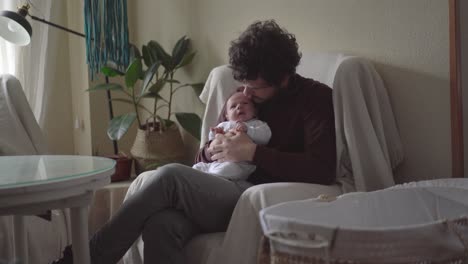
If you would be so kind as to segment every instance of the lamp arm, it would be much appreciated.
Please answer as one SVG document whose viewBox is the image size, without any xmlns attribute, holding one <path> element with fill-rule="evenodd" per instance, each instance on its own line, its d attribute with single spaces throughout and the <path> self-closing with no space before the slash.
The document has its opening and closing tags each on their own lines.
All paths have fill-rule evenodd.
<svg viewBox="0 0 468 264">
<path fill-rule="evenodd" d="M 41 22 L 49 25 L 60 29 L 76 35 L 78 36 L 85 37 L 85 35 L 84 34 L 67 28 L 54 23 L 48 21 L 38 17 L 32 15 L 28 15 L 34 20 L 39 21 Z"/>
</svg>

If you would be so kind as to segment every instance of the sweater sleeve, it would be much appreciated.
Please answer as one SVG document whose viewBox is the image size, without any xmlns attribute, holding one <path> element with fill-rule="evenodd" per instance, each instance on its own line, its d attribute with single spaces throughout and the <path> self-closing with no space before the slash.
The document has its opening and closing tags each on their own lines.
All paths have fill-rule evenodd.
<svg viewBox="0 0 468 264">
<path fill-rule="evenodd" d="M 264 146 L 257 145 L 253 161 L 255 165 L 262 169 L 276 181 L 306 182 L 310 183 L 327 184 L 332 184 L 335 179 L 336 153 L 334 119 L 326 116 L 319 118 L 309 116 L 304 121 L 304 152 L 284 152 Z"/>
<path fill-rule="evenodd" d="M 211 161 L 211 156 L 208 152 L 207 150 L 209 146 L 213 140 L 215 136 L 215 135 L 210 129 L 208 141 L 205 144 L 198 152 L 195 158 L 195 163 L 202 162 L 206 163 L 210 163 L 214 161 L 212 159 Z M 230 125 L 228 121 L 223 121 L 225 122 L 221 122 L 215 127 L 221 128 L 225 131 L 227 131 Z"/>
<path fill-rule="evenodd" d="M 212 141 L 212 140 L 207 141 L 204 146 L 200 149 L 199 150 L 195 158 L 195 163 L 202 162 L 206 163 L 210 163 L 214 161 L 211 160 L 211 155 L 209 154 L 207 150 Z"/>
</svg>

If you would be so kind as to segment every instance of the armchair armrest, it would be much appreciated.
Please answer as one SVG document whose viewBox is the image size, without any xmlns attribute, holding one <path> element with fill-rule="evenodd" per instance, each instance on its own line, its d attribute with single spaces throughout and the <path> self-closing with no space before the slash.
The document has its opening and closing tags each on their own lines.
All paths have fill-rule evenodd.
<svg viewBox="0 0 468 264">
<path fill-rule="evenodd" d="M 251 187 L 244 192 L 240 198 L 235 208 L 223 242 L 220 248 L 215 249 L 211 255 L 208 263 L 212 264 L 217 263 L 233 264 L 242 263 L 256 263 L 257 253 L 262 235 L 262 230 L 260 225 L 259 212 L 263 208 L 284 202 L 314 198 L 322 194 L 333 196 L 337 196 L 342 194 L 341 187 L 337 185 L 332 185 L 328 186 L 315 184 L 283 182 L 256 185 Z"/>
</svg>

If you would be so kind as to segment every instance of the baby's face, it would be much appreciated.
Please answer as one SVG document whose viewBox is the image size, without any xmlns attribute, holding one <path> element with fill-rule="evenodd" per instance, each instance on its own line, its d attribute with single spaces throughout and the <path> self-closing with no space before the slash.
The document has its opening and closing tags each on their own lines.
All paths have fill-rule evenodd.
<svg viewBox="0 0 468 264">
<path fill-rule="evenodd" d="M 241 92 L 237 92 L 231 96 L 227 102 L 226 107 L 226 118 L 230 121 L 236 121 L 244 122 L 249 120 L 255 117 L 255 108 L 252 101 L 246 96 Z"/>
</svg>

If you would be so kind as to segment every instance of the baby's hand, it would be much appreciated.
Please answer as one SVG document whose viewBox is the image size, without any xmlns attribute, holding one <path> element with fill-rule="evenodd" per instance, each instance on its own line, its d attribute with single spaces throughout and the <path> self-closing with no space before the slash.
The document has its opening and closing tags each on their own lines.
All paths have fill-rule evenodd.
<svg viewBox="0 0 468 264">
<path fill-rule="evenodd" d="M 247 131 L 247 125 L 245 123 L 241 122 L 237 122 L 236 126 L 235 130 L 236 128 L 236 131 L 246 133 Z"/>
<path fill-rule="evenodd" d="M 225 132 L 223 128 L 219 127 L 211 127 L 210 130 L 215 134 L 225 134 Z"/>
</svg>

